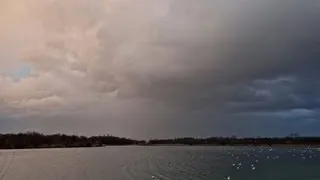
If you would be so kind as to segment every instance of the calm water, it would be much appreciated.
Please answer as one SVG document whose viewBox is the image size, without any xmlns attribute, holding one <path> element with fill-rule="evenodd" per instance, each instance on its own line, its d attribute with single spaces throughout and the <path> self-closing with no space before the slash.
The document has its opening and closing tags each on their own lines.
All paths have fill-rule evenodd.
<svg viewBox="0 0 320 180">
<path fill-rule="evenodd" d="M 68 149 L 19 150 L 17 151 L 0 151 L 0 180 L 90 180 L 187 180 L 228 180 L 320 180 L 320 151 L 313 149 L 298 149 L 280 148 L 274 149 L 262 148 L 201 147 L 132 147 L 115 147 Z"/>
</svg>

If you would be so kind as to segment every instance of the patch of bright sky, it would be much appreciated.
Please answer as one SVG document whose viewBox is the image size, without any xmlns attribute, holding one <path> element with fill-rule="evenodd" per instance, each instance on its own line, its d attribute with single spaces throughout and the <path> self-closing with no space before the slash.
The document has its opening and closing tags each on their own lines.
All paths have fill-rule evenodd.
<svg viewBox="0 0 320 180">
<path fill-rule="evenodd" d="M 25 65 L 21 65 L 15 69 L 8 72 L 4 72 L 3 74 L 12 78 L 17 81 L 23 78 L 27 77 L 31 74 L 31 70 L 32 70 L 29 66 Z"/>
</svg>

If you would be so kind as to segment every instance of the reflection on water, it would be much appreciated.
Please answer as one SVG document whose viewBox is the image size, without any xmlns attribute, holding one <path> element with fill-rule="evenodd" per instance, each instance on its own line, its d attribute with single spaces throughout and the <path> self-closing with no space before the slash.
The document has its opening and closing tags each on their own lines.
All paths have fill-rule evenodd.
<svg viewBox="0 0 320 180">
<path fill-rule="evenodd" d="M 262 180 L 266 179 L 279 180 L 311 180 L 320 179 L 320 157 L 320 151 L 310 148 L 260 148 L 238 147 L 189 147 L 185 146 L 169 147 L 140 147 L 131 146 L 127 147 L 80 148 L 76 149 L 50 149 L 3 151 L 0 152 L 0 180 L 19 180 L 26 179 L 41 180 L 45 179 L 52 180 L 72 179 L 83 180 L 91 179 L 134 180 L 145 180 L 149 179 L 162 180 L 207 180 L 215 179 L 228 180 Z"/>
</svg>

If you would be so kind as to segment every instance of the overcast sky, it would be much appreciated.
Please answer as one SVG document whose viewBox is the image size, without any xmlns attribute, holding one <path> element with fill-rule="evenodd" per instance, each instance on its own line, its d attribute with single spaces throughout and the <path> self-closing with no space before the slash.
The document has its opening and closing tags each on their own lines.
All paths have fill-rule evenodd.
<svg viewBox="0 0 320 180">
<path fill-rule="evenodd" d="M 155 138 L 189 136 L 283 136 L 295 131 L 303 135 L 320 135 L 320 1 L 313 0 L 175 0 L 0 0 L 0 132 L 23 132 L 33 130 L 46 133 L 71 133 L 88 135 L 107 134 L 137 138 Z"/>
</svg>

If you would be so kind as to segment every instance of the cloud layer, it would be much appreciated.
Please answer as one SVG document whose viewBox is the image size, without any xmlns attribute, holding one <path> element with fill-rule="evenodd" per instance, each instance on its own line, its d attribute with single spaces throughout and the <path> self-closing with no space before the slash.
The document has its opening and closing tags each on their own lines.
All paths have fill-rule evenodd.
<svg viewBox="0 0 320 180">
<path fill-rule="evenodd" d="M 316 134 L 319 129 L 315 128 L 319 123 L 319 83 L 317 82 L 320 52 L 318 47 L 320 41 L 319 30 L 320 4 L 316 1 L 301 2 L 297 0 L 267 1 L 234 0 L 230 1 L 213 0 L 141 0 L 137 1 L 125 0 L 67 0 L 63 1 L 51 0 L 3 0 L 0 5 L 0 122 L 2 131 L 23 131 L 31 129 L 47 132 L 63 132 L 93 134 L 98 134 L 110 132 L 114 134 L 135 137 L 196 136 L 223 135 L 285 135 L 295 131 L 305 134 Z"/>
</svg>

